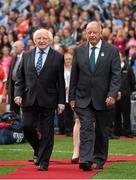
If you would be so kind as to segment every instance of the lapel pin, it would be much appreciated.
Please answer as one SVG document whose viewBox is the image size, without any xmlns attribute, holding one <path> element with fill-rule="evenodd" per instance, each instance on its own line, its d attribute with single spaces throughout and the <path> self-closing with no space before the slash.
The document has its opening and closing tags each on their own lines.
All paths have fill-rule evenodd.
<svg viewBox="0 0 136 180">
<path fill-rule="evenodd" d="M 101 52 L 101 56 L 103 57 L 104 56 L 104 52 Z"/>
</svg>

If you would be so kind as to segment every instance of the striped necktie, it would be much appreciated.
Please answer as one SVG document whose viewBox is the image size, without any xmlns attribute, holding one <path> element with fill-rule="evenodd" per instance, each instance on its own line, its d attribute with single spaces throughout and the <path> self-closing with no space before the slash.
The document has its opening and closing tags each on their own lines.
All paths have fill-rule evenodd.
<svg viewBox="0 0 136 180">
<path fill-rule="evenodd" d="M 39 51 L 40 55 L 37 62 L 36 67 L 37 74 L 39 75 L 42 68 L 42 63 L 43 59 L 42 56 L 44 53 L 44 51 L 40 51 L 40 53 Z"/>
</svg>

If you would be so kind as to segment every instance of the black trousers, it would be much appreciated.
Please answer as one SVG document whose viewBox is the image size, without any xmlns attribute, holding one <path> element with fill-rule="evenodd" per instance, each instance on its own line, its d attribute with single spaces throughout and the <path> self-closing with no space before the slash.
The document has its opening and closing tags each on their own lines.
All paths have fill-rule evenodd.
<svg viewBox="0 0 136 180">
<path fill-rule="evenodd" d="M 89 161 L 90 162 L 95 162 L 99 161 L 102 165 L 106 162 L 108 155 L 108 150 L 109 134 L 111 123 L 110 113 L 109 109 L 107 110 L 96 110 L 94 109 L 92 104 L 91 103 L 88 107 L 84 108 L 76 108 L 75 110 L 79 118 L 81 126 L 80 131 L 80 161 L 83 162 Z"/>
<path fill-rule="evenodd" d="M 123 135 L 127 135 L 131 134 L 131 128 L 130 113 L 131 104 L 130 101 L 130 96 L 122 96 L 121 100 L 117 101 L 116 105 L 115 118 L 115 122 L 114 126 L 115 134 L 119 136 Z"/>
<path fill-rule="evenodd" d="M 10 103 L 9 101 L 10 105 L 10 110 L 15 112 L 16 114 L 20 115 L 20 106 L 17 105 L 14 101 L 14 87 L 15 81 L 12 81 L 11 86 L 12 86 L 11 89 L 10 93 L 12 93 L 8 96 L 10 96 Z"/>
<path fill-rule="evenodd" d="M 28 141 L 32 147 L 35 155 L 38 155 L 38 158 L 39 164 L 45 167 L 48 167 L 49 163 L 49 160 L 52 152 L 54 141 L 54 117 L 55 109 L 49 108 L 40 107 L 36 101 L 32 107 L 28 107 L 22 108 L 23 117 L 24 129 L 24 133 L 25 137 Z M 37 128 L 41 134 L 41 138 L 39 139 L 37 132 Z"/>
<path fill-rule="evenodd" d="M 10 111 L 14 111 L 16 114 L 20 115 L 20 106 L 19 106 L 16 104 L 15 103 L 13 98 L 10 104 Z"/>
<path fill-rule="evenodd" d="M 74 119 L 74 115 L 73 111 L 70 106 L 69 103 L 66 103 L 65 105 L 65 109 L 63 114 L 64 120 L 65 134 L 67 135 L 71 135 L 73 131 L 74 122 L 73 117 Z"/>
<path fill-rule="evenodd" d="M 106 162 L 108 155 L 109 136 L 110 131 L 111 127 L 112 119 L 110 116 L 112 115 L 111 113 L 111 109 L 106 109 L 108 110 L 95 110 L 95 137 L 94 154 L 93 156 L 94 162 L 98 163 L 97 162 L 97 161 L 101 163 L 102 165 Z"/>
</svg>

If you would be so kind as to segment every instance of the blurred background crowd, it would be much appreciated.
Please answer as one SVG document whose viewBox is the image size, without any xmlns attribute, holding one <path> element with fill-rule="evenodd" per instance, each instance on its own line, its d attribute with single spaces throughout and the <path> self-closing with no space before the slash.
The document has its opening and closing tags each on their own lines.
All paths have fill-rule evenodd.
<svg viewBox="0 0 136 180">
<path fill-rule="evenodd" d="M 102 36 L 105 40 L 114 45 L 118 48 L 120 52 L 125 58 L 133 69 L 134 73 L 136 70 L 136 6 L 136 0 L 0 0 L 0 64 L 4 69 L 5 74 L 4 76 L 0 70 L 1 77 L 0 84 L 0 93 L 4 94 L 6 100 L 6 87 L 6 81 L 8 77 L 9 70 L 12 59 L 15 55 L 14 43 L 18 40 L 23 41 L 24 45 L 24 50 L 27 51 L 35 47 L 32 38 L 33 32 L 40 27 L 43 27 L 48 29 L 53 33 L 54 39 L 52 46 L 54 48 L 61 53 L 65 54 L 67 52 L 73 55 L 75 47 L 85 42 L 86 41 L 85 28 L 86 24 L 91 21 L 95 20 L 101 23 L 103 28 Z M 54 126 L 58 126 L 57 122 Z"/>
<path fill-rule="evenodd" d="M 84 28 L 87 23 L 93 20 L 100 21 L 104 29 L 103 32 L 103 37 L 108 41 L 113 44 L 117 46 L 120 52 L 125 52 L 127 56 L 132 57 L 136 55 L 136 38 L 135 40 L 136 32 L 136 0 L 131 1 L 127 0 L 100 0 L 96 1 L 88 0 L 81 1 L 83 0 L 38 0 L 1 0 L 0 3 L 0 51 L 1 59 L 6 56 L 10 59 L 11 58 L 7 56 L 12 56 L 14 51 L 12 44 L 17 40 L 23 40 L 26 50 L 33 48 L 32 34 L 36 29 L 40 27 L 44 27 L 48 29 L 54 34 L 54 40 L 53 47 L 58 50 L 62 46 L 63 51 L 70 46 L 74 46 L 82 43 L 85 41 L 85 37 Z"/>
</svg>

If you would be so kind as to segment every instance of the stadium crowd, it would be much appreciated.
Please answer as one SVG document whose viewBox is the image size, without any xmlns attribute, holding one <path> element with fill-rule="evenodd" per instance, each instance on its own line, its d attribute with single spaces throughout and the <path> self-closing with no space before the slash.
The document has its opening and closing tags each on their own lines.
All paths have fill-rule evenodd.
<svg viewBox="0 0 136 180">
<path fill-rule="evenodd" d="M 35 47 L 33 41 L 32 36 L 34 31 L 39 28 L 43 27 L 49 30 L 53 33 L 54 39 L 52 47 L 64 55 L 67 52 L 73 55 L 74 49 L 77 45 L 80 45 L 86 41 L 86 37 L 85 30 L 86 24 L 94 20 L 100 22 L 103 28 L 103 32 L 102 35 L 105 40 L 114 45 L 118 48 L 120 52 L 127 60 L 130 66 L 133 68 L 134 72 L 136 71 L 136 7 L 136 0 L 105 0 L 91 1 L 61 0 L 1 0 L 0 3 L 0 77 L 0 92 L 2 96 L 4 102 L 6 98 L 6 81 L 8 77 L 10 65 L 14 56 L 15 56 L 14 43 L 19 40 L 23 41 L 26 52 L 27 51 Z M 61 123 L 64 121 L 59 121 L 60 134 L 65 134 L 64 125 Z M 72 127 L 70 132 L 67 135 L 69 136 L 72 132 Z M 5 75 L 3 75 L 2 69 L 4 69 Z M 62 118 L 60 115 L 58 119 Z"/>
</svg>

